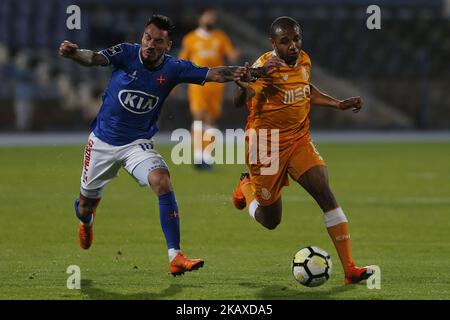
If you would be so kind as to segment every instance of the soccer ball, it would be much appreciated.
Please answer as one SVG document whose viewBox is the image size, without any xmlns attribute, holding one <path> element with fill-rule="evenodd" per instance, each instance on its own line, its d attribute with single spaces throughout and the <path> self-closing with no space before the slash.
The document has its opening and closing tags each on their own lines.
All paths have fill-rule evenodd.
<svg viewBox="0 0 450 320">
<path fill-rule="evenodd" d="M 295 254 L 292 263 L 292 271 L 295 279 L 304 286 L 311 287 L 316 287 L 325 283 L 329 278 L 332 272 L 332 262 L 330 256 L 326 251 L 318 247 L 310 246 L 301 249 Z"/>
</svg>

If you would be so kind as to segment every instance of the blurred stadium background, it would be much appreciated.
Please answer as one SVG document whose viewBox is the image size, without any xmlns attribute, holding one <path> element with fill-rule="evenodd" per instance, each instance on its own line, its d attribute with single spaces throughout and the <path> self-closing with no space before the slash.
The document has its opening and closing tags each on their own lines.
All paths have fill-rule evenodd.
<svg viewBox="0 0 450 320">
<path fill-rule="evenodd" d="M 444 130 L 450 128 L 450 92 L 447 87 L 450 82 L 450 0 L 380 0 L 376 1 L 354 0 L 279 0 L 275 1 L 229 0 L 200 1 L 186 0 L 153 1 L 149 0 L 75 0 L 0 0 L 0 10 L 0 132 L 28 131 L 32 132 L 87 131 L 100 105 L 102 94 L 111 72 L 110 68 L 86 68 L 58 56 L 57 49 L 62 40 L 67 39 L 85 48 L 97 50 L 123 42 L 139 42 L 146 21 L 154 13 L 166 14 L 174 20 L 177 26 L 172 54 L 177 55 L 180 49 L 182 36 L 196 27 L 199 7 L 212 6 L 219 10 L 219 27 L 225 30 L 241 53 L 240 62 L 253 61 L 262 53 L 271 49 L 267 40 L 267 28 L 276 16 L 289 15 L 299 20 L 304 29 L 304 48 L 313 59 L 313 82 L 325 91 L 340 98 L 359 94 L 366 100 L 365 111 L 357 116 L 350 113 L 339 113 L 332 110 L 316 109 L 311 114 L 313 130 L 363 129 L 368 130 Z M 162 132 L 182 127 L 189 128 L 191 123 L 185 87 L 181 87 L 168 99 L 160 121 Z M 231 103 L 233 85 L 229 83 L 225 97 L 223 116 L 219 123 L 221 128 L 243 127 L 245 123 L 245 111 L 235 109 Z M 371 3 L 381 6 L 382 30 L 368 30 L 366 26 L 367 8 Z M 67 8 L 71 3 L 81 7 L 81 30 L 68 30 L 66 26 Z"/>
</svg>

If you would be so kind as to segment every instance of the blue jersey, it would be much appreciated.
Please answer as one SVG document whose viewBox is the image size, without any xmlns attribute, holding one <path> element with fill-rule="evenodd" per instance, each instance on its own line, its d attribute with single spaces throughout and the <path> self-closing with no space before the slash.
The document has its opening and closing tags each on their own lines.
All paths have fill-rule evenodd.
<svg viewBox="0 0 450 320">
<path fill-rule="evenodd" d="M 100 51 L 114 68 L 109 84 L 103 95 L 103 103 L 95 119 L 92 123 L 91 128 L 96 136 L 106 143 L 117 146 L 128 144 L 137 139 L 150 138 L 158 131 L 157 122 L 164 102 L 170 92 L 177 84 L 182 83 L 204 84 L 209 69 L 205 67 L 198 67 L 189 61 L 178 59 L 166 54 L 161 65 L 154 69 L 150 69 L 144 66 L 140 53 L 141 45 L 125 43 Z"/>
</svg>

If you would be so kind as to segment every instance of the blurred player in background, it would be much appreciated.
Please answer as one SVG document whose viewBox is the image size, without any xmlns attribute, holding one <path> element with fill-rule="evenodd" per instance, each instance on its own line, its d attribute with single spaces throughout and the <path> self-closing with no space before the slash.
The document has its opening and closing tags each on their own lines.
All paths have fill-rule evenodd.
<svg viewBox="0 0 450 320">
<path fill-rule="evenodd" d="M 339 255 L 345 274 L 345 284 L 355 283 L 366 279 L 373 273 L 373 269 L 356 267 L 352 256 L 348 221 L 342 209 L 338 204 L 330 188 L 325 163 L 313 144 L 309 131 L 309 113 L 311 104 L 324 106 L 342 110 L 352 109 L 355 113 L 359 111 L 362 105 L 361 97 L 354 97 L 343 100 L 338 100 L 323 93 L 316 87 L 310 83 L 311 63 L 309 56 L 302 49 L 302 30 L 297 21 L 288 17 L 280 17 L 273 22 L 270 29 L 270 38 L 274 50 L 266 53 L 257 60 L 253 67 L 259 67 L 269 64 L 276 66 L 271 74 L 252 83 L 237 81 L 239 87 L 235 95 L 235 102 L 237 106 L 247 105 L 250 113 L 247 124 L 247 129 L 253 129 L 257 131 L 261 129 L 279 129 L 279 140 L 278 144 L 279 148 L 279 168 L 275 175 L 261 175 L 261 170 L 265 165 L 259 161 L 255 164 L 248 164 L 250 174 L 244 172 L 233 196 L 233 202 L 236 208 L 241 209 L 248 207 L 250 216 L 268 229 L 274 229 L 281 221 L 282 212 L 281 189 L 289 184 L 289 176 L 303 187 L 316 201 L 323 211 L 325 224 Z"/>
<path fill-rule="evenodd" d="M 239 54 L 232 44 L 227 35 L 222 31 L 216 28 L 217 18 L 217 13 L 215 9 L 207 8 L 202 10 L 198 20 L 198 28 L 190 32 L 182 39 L 182 49 L 178 58 L 190 60 L 197 65 L 203 66 L 214 67 L 223 65 L 226 59 L 232 63 L 236 62 Z M 202 128 L 191 127 L 194 139 L 194 164 L 197 169 L 211 169 L 211 157 L 207 154 L 203 155 L 203 151 L 210 142 L 202 140 L 204 130 L 215 127 L 221 113 L 223 98 L 224 84 L 218 83 L 207 83 L 202 87 L 193 85 L 189 85 L 188 90 L 188 97 L 192 116 L 194 121 L 202 121 Z"/>
<path fill-rule="evenodd" d="M 179 275 L 202 267 L 205 262 L 201 259 L 187 259 L 180 250 L 180 235 L 178 206 L 174 194 L 168 167 L 163 159 L 155 149 L 151 138 L 157 131 L 157 122 L 165 100 L 173 88 L 180 83 L 203 84 L 210 81 L 221 82 L 237 80 L 244 74 L 244 67 L 199 67 L 186 60 L 177 59 L 166 54 L 172 47 L 171 36 L 174 26 L 170 19 L 161 15 L 154 15 L 148 22 L 144 30 L 141 44 L 123 43 L 98 52 L 78 48 L 76 44 L 64 40 L 59 49 L 60 55 L 73 60 L 82 65 L 89 66 L 114 66 L 112 76 L 103 96 L 103 103 L 92 125 L 92 130 L 85 150 L 79 199 L 75 199 L 75 213 L 80 221 L 78 232 L 80 246 L 87 250 L 93 242 L 93 224 L 97 207 L 108 182 L 117 176 L 118 170 L 122 167 L 142 186 L 150 186 L 158 197 L 160 213 L 160 221 L 167 242 L 170 265 L 169 271 L 173 275 Z"/>
</svg>

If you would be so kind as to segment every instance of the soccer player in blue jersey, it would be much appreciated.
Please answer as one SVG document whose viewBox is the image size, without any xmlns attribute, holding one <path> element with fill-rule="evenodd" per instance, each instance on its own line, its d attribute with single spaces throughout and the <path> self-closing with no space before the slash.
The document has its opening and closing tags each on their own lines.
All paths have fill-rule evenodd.
<svg viewBox="0 0 450 320">
<path fill-rule="evenodd" d="M 166 54 L 172 45 L 171 36 L 174 26 L 170 19 L 161 15 L 153 15 L 145 27 L 141 44 L 123 43 L 98 52 L 78 48 L 76 44 L 64 40 L 59 49 L 60 55 L 73 60 L 84 66 L 113 66 L 112 76 L 103 96 L 103 103 L 91 127 L 92 131 L 86 145 L 81 178 L 80 194 L 74 205 L 76 215 L 80 221 L 78 232 L 80 246 L 87 250 L 93 242 L 93 224 L 97 207 L 107 183 L 117 175 L 118 170 L 122 167 L 142 186 L 150 186 L 158 197 L 160 212 L 160 221 L 167 242 L 170 265 L 169 272 L 175 276 L 185 272 L 199 269 L 204 265 L 204 259 L 187 259 L 180 249 L 179 211 L 173 190 L 167 165 L 155 149 L 151 139 L 158 129 L 156 124 L 164 102 L 171 90 L 179 83 L 189 83 L 202 85 L 206 82 L 227 82 L 241 79 L 245 73 L 243 67 L 217 67 L 213 68 L 199 67 L 189 61 L 178 59 Z"/>
</svg>

